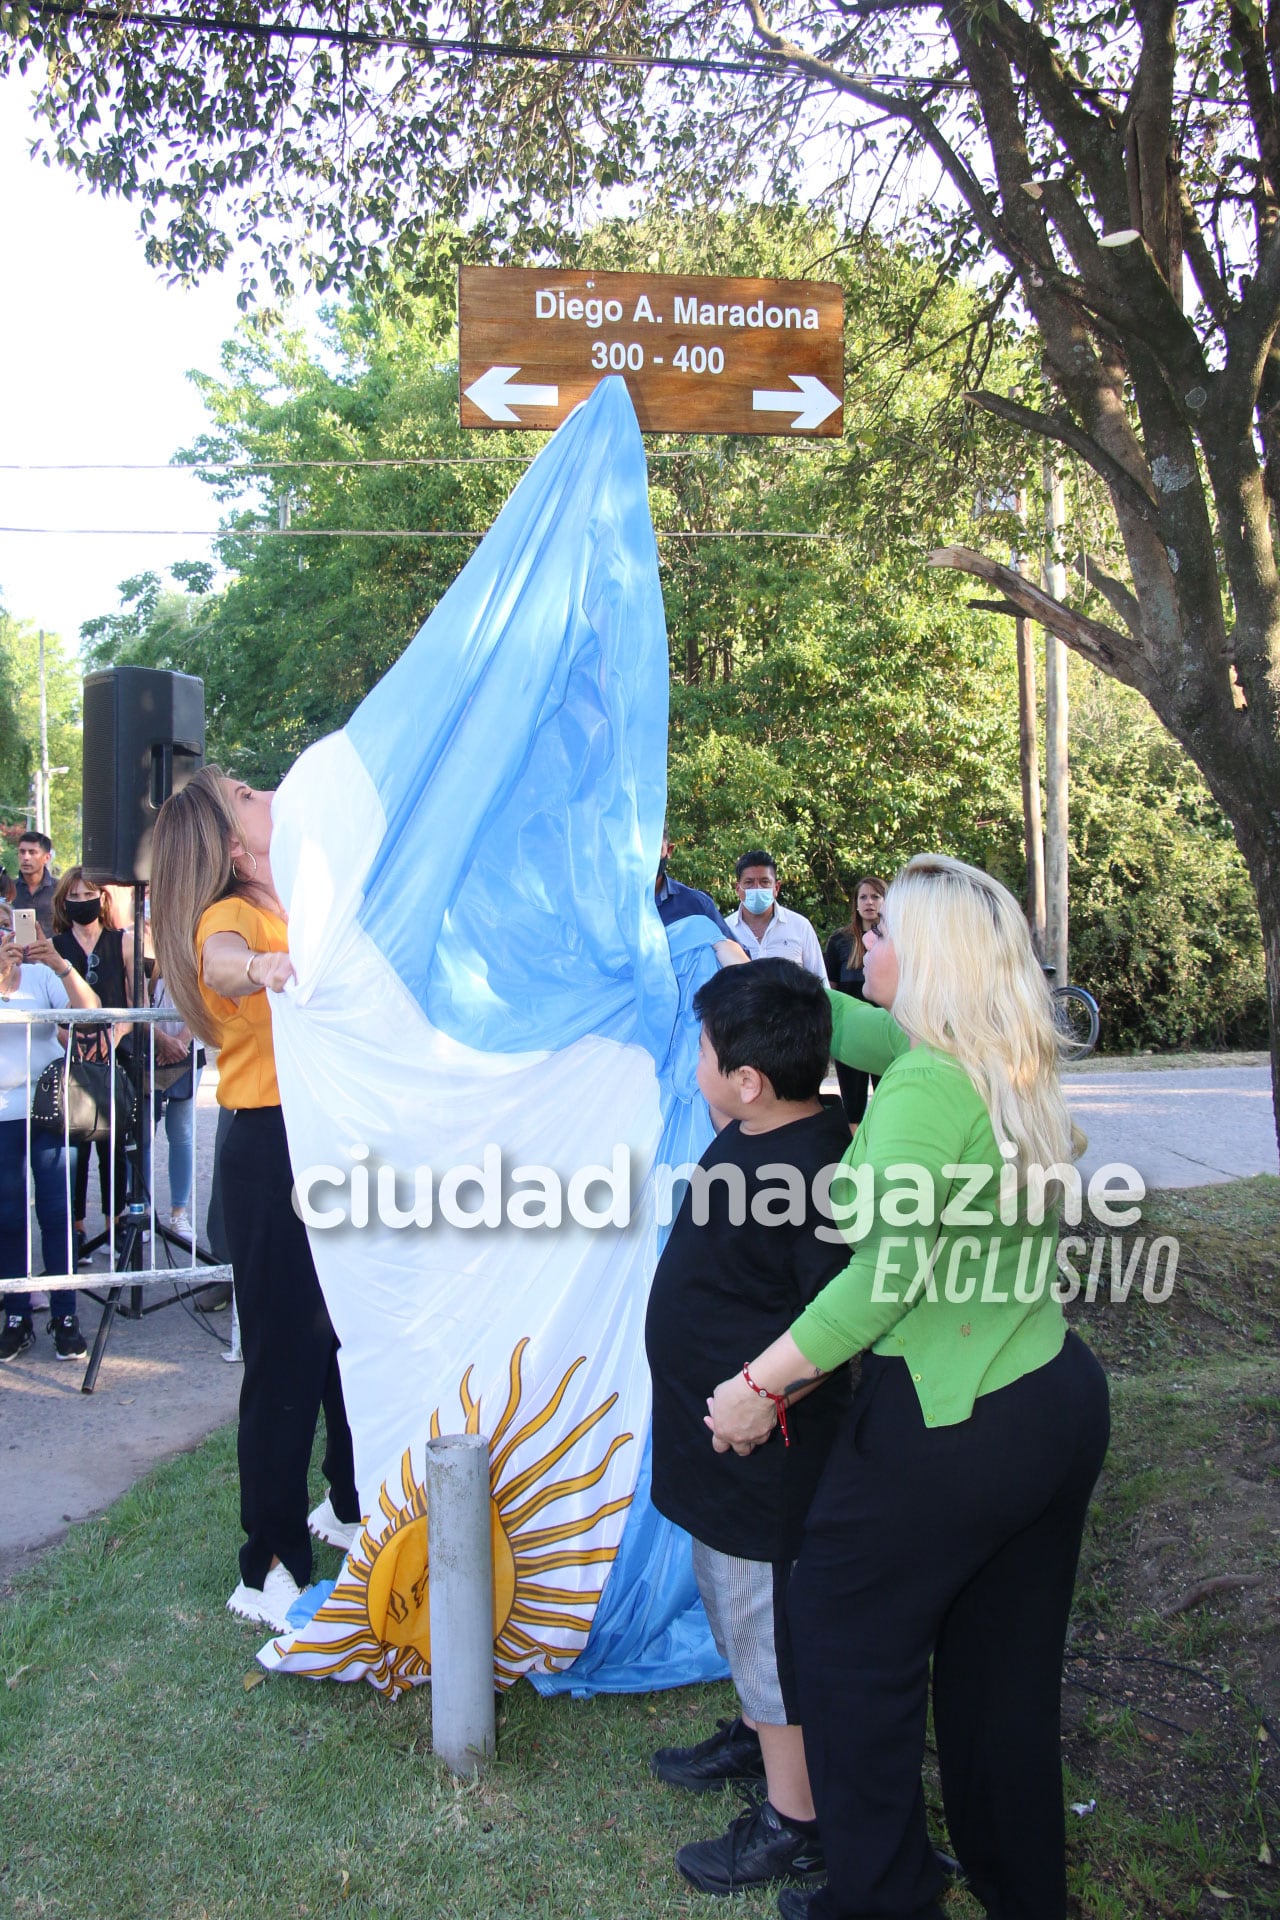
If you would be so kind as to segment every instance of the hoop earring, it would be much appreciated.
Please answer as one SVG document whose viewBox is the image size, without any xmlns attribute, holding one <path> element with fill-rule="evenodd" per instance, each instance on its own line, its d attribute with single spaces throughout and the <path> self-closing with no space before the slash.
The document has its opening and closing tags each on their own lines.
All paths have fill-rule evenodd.
<svg viewBox="0 0 1280 1920">
<path fill-rule="evenodd" d="M 249 881 L 238 871 L 234 859 L 231 864 L 233 875 L 244 884 L 249 884 L 252 879 L 256 877 L 258 864 L 252 852 L 248 852 L 246 856 L 252 863 L 253 871 Z"/>
</svg>

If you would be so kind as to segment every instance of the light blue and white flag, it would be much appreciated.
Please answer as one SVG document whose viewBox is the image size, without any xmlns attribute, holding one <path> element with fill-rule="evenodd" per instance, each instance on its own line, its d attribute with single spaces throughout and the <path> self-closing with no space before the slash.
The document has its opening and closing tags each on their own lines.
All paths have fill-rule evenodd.
<svg viewBox="0 0 1280 1920">
<path fill-rule="evenodd" d="M 582 1685 L 638 1688 L 676 1684 L 722 1672 L 695 1595 L 685 1542 L 647 1506 L 648 1381 L 642 1327 L 658 1242 L 654 1173 L 665 1132 L 683 1149 L 706 1125 L 690 1097 L 679 987 L 653 897 L 665 802 L 667 647 L 641 440 L 624 382 L 607 378 L 534 462 L 480 547 L 407 651 L 341 731 L 308 750 L 276 799 L 272 869 L 287 909 L 297 989 L 273 1003 L 276 1058 L 293 1164 L 340 1353 L 365 1524 L 337 1582 L 309 1621 L 264 1651 L 266 1664 L 317 1676 L 364 1677 L 391 1692 L 430 1676 L 423 1446 L 432 1433 L 470 1430 L 490 1436 L 496 1680 L 565 1673 L 586 1646 L 602 1590 L 608 1596 Z"/>
</svg>

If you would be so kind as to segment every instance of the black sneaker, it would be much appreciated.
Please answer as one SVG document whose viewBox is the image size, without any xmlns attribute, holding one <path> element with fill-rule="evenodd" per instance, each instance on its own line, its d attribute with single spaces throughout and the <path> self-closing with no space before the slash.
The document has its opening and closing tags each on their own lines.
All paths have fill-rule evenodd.
<svg viewBox="0 0 1280 1920">
<path fill-rule="evenodd" d="M 64 1361 L 72 1361 L 84 1358 L 87 1353 L 87 1345 L 80 1331 L 76 1316 L 72 1314 L 53 1318 L 49 1324 L 54 1338 L 56 1359 Z"/>
<path fill-rule="evenodd" d="M 808 1920 L 813 1903 L 822 1888 L 794 1887 L 785 1887 L 778 1893 L 777 1910 L 781 1920 Z M 933 1854 L 941 1870 L 957 1885 L 963 1884 L 965 1879 L 964 1871 L 959 1862 L 936 1847 Z"/>
<path fill-rule="evenodd" d="M 782 1818 L 767 1800 L 741 1814 L 721 1837 L 684 1846 L 674 1856 L 680 1874 L 702 1893 L 727 1895 L 754 1887 L 783 1883 L 815 1883 L 825 1875 L 825 1860 L 816 1832 L 804 1831 Z"/>
<path fill-rule="evenodd" d="M 706 1792 L 734 1782 L 764 1780 L 764 1765 L 758 1735 L 738 1717 L 731 1722 L 719 1722 L 715 1733 L 695 1746 L 665 1748 L 653 1753 L 650 1764 L 651 1771 L 660 1781 L 694 1792 Z"/>
<path fill-rule="evenodd" d="M 34 1343 L 35 1337 L 32 1320 L 29 1314 L 11 1313 L 6 1316 L 4 1328 L 0 1333 L 0 1361 L 8 1361 L 23 1353 Z"/>
</svg>

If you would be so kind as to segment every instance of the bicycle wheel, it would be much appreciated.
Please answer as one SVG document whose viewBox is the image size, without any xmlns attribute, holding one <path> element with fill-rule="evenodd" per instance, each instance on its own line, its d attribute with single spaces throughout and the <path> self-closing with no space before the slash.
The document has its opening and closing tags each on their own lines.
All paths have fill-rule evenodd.
<svg viewBox="0 0 1280 1920">
<path fill-rule="evenodd" d="M 1074 1058 L 1082 1058 L 1092 1053 L 1097 1044 L 1100 1028 L 1099 1008 L 1092 995 L 1082 987 L 1070 985 L 1053 989 L 1054 1020 L 1064 1052 Z"/>
</svg>

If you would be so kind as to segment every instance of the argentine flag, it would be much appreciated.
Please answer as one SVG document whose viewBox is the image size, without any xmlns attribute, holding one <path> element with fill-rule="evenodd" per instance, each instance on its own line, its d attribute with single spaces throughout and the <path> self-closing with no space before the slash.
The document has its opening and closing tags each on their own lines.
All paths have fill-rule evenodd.
<svg viewBox="0 0 1280 1920">
<path fill-rule="evenodd" d="M 433 1434 L 470 1430 L 490 1437 L 496 1683 L 640 1690 L 721 1674 L 691 1577 L 687 1544 L 647 1503 L 648 1382 L 642 1323 L 659 1242 L 660 1162 L 696 1158 L 710 1131 L 691 1079 L 687 998 L 714 964 L 708 940 L 691 931 L 674 962 L 652 898 L 664 816 L 668 661 L 642 442 L 624 382 L 611 377 L 568 419 L 530 468 L 482 544 L 406 652 L 346 725 L 302 755 L 275 799 L 272 867 L 288 916 L 297 990 L 273 1001 L 275 1048 L 291 1157 L 323 1291 L 337 1334 L 365 1525 L 337 1581 L 308 1620 L 263 1651 L 265 1664 L 318 1677 L 366 1678 L 390 1693 L 430 1677 L 423 1448 Z"/>
</svg>

